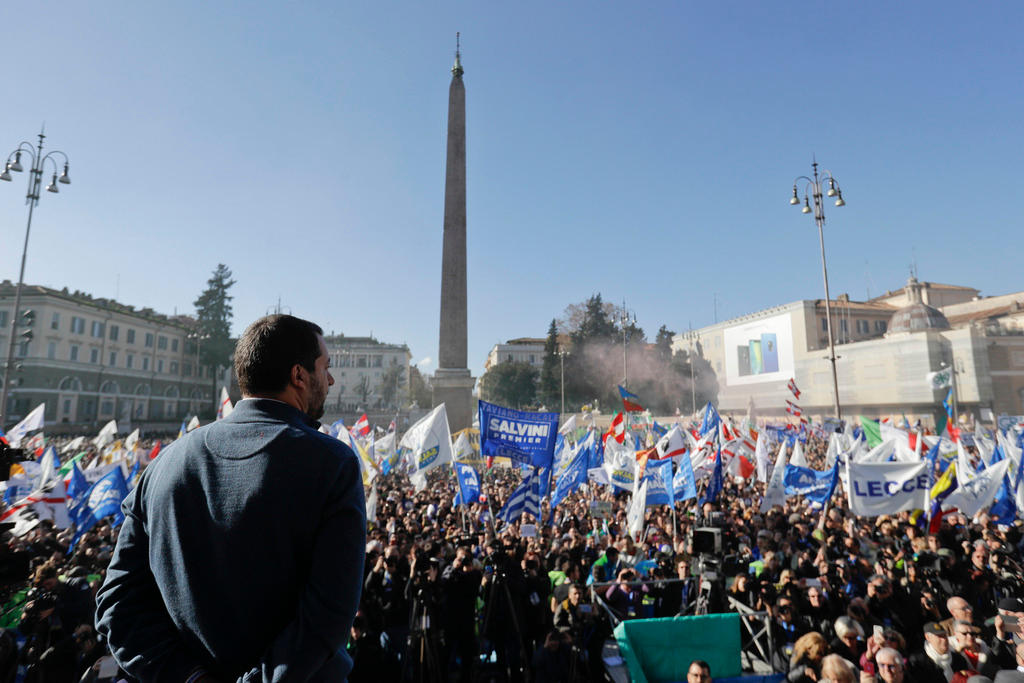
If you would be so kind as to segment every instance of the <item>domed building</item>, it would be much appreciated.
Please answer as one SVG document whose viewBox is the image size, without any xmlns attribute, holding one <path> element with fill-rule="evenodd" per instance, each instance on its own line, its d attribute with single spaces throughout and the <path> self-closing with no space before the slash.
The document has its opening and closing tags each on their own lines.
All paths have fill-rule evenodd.
<svg viewBox="0 0 1024 683">
<path fill-rule="evenodd" d="M 950 323 L 941 311 L 923 302 L 921 294 L 922 287 L 915 277 L 911 277 L 905 290 L 911 300 L 909 304 L 898 309 L 892 316 L 888 324 L 888 334 L 934 330 L 947 330 L 951 329 Z"/>
</svg>

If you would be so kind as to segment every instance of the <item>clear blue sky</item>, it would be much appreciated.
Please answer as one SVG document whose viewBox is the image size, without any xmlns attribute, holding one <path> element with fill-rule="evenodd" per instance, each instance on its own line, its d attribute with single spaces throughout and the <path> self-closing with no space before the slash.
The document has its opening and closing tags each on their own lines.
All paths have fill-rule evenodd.
<svg viewBox="0 0 1024 683">
<path fill-rule="evenodd" d="M 859 298 L 903 285 L 914 259 L 921 279 L 977 286 L 986 296 L 1024 289 L 1021 273 L 1022 43 L 1024 5 L 1017 3 L 614 3 L 590 2 L 462 3 L 212 3 L 187 0 L 175 3 L 5 3 L 0 148 L 4 154 L 45 125 L 49 144 L 70 154 L 73 185 L 43 199 L 35 215 L 26 281 L 76 289 L 163 311 L 187 312 L 218 261 L 235 271 L 235 332 L 277 304 L 337 332 L 408 343 L 415 359 L 432 373 L 437 347 L 447 93 L 456 31 L 462 31 L 468 118 L 469 363 L 478 374 L 492 343 L 517 336 L 543 336 L 551 319 L 596 291 L 633 309 L 650 337 L 663 322 L 676 331 L 712 323 L 716 292 L 720 319 L 823 293 L 814 220 L 788 205 L 794 176 L 810 172 L 812 154 L 840 180 L 848 206 L 827 210 L 826 243 L 833 291 Z M 0 185 L 0 277 L 16 279 L 25 219 L 25 177 Z"/>
</svg>

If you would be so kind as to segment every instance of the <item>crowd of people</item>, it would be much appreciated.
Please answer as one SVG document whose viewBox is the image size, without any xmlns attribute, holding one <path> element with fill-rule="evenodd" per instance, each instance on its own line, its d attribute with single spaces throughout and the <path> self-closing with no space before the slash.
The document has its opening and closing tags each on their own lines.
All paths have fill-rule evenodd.
<svg viewBox="0 0 1024 683">
<path fill-rule="evenodd" d="M 791 681 L 883 681 L 1024 680 L 1022 527 L 998 527 L 983 513 L 972 519 L 949 513 L 933 533 L 909 512 L 873 518 L 849 515 L 841 487 L 825 510 L 810 509 L 798 495 L 762 514 L 759 508 L 764 485 L 752 479 L 729 479 L 716 501 L 647 507 L 642 533 L 634 539 L 626 531 L 630 494 L 601 485 L 583 486 L 551 511 L 544 502 L 540 521 L 527 515 L 507 525 L 493 518 L 520 481 L 517 470 L 496 467 L 482 473 L 482 502 L 457 506 L 455 479 L 443 468 L 431 473 L 422 491 L 397 472 L 376 478 L 378 504 L 368 530 L 362 598 L 347 647 L 355 663 L 349 680 L 517 680 L 552 681 L 605 680 L 602 650 L 615 624 L 624 619 L 738 611 L 751 626 L 768 624 L 768 629 L 743 629 L 744 648 Z M 94 599 L 119 531 L 109 522 L 96 526 L 68 552 L 73 533 L 44 522 L 22 537 L 6 535 L 0 547 L 5 629 L 0 638 L 0 681 L 65 681 L 117 679 L 93 626 Z M 803 448 L 810 465 L 822 470 L 827 443 L 811 434 Z M 720 529 L 721 548 L 711 551 L 695 540 L 695 530 Z"/>
</svg>

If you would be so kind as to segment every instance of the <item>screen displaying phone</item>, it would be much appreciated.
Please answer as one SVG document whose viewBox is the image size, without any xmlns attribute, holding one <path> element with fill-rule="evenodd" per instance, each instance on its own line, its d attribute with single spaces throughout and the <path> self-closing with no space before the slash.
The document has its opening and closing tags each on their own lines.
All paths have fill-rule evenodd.
<svg viewBox="0 0 1024 683">
<path fill-rule="evenodd" d="M 760 342 L 763 368 L 762 373 L 779 372 L 779 362 L 776 333 L 762 333 Z"/>
</svg>

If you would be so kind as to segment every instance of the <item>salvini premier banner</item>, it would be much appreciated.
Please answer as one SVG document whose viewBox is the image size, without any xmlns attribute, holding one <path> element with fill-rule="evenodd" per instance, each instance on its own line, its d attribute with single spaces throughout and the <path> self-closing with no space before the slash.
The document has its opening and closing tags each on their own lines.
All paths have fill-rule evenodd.
<svg viewBox="0 0 1024 683">
<path fill-rule="evenodd" d="M 489 403 L 481 400 L 479 404 L 480 446 L 482 456 L 507 457 L 514 462 L 535 467 L 551 467 L 556 443 L 559 419 L 559 413 L 542 413 L 516 410 Z"/>
</svg>

